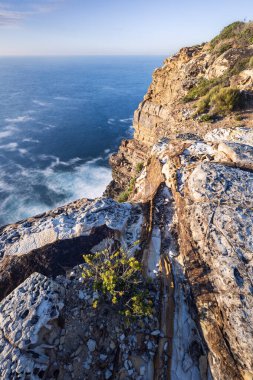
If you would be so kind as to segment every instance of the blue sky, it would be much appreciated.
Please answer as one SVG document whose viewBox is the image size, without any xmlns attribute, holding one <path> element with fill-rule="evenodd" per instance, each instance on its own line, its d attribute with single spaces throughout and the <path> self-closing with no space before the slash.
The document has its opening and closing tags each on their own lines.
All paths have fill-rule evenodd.
<svg viewBox="0 0 253 380">
<path fill-rule="evenodd" d="M 175 52 L 178 48 L 195 44 L 208 40 L 218 33 L 224 26 L 236 20 L 253 19 L 253 0 L 112 0 L 0 0 L 0 30 L 1 36 L 0 55 L 123 55 L 127 54 L 150 55 L 167 55 Z"/>
</svg>

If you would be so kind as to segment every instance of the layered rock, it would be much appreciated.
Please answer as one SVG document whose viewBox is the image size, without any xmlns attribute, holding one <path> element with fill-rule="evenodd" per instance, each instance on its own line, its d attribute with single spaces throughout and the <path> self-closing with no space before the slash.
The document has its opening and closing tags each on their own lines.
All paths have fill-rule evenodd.
<svg viewBox="0 0 253 380">
<path fill-rule="evenodd" d="M 165 61 L 163 66 L 154 72 L 152 84 L 134 116 L 135 135 L 133 140 L 123 141 L 118 152 L 110 158 L 113 171 L 113 181 L 108 187 L 106 194 L 115 198 L 125 189 L 132 203 L 120 203 L 105 197 L 95 200 L 83 199 L 49 212 L 2 228 L 0 239 L 0 354 L 0 377 L 4 379 L 60 379 L 209 380 L 253 380 L 253 275 L 252 271 L 253 235 L 252 193 L 253 185 L 252 69 L 250 65 L 253 48 L 247 43 L 240 44 L 229 37 L 224 52 L 224 41 L 181 49 L 179 53 Z M 149 290 L 154 300 L 154 315 L 127 322 L 115 312 L 111 304 L 103 303 L 96 310 L 92 306 L 99 294 L 82 278 L 83 262 L 82 255 L 99 251 L 107 248 L 113 252 L 120 247 L 140 260 L 144 276 L 149 278 L 152 286 Z M 209 84 L 221 78 L 226 89 L 236 86 L 244 100 L 243 106 L 217 116 L 210 121 L 208 112 L 204 115 L 208 121 L 196 115 L 197 98 L 184 103 L 183 98 L 203 80 Z"/>
<path fill-rule="evenodd" d="M 176 308 L 184 305 L 191 296 L 187 294 L 187 283 L 193 298 L 193 303 L 190 308 L 192 314 L 197 307 L 197 317 L 198 334 L 203 335 L 205 345 L 199 346 L 199 367 L 205 351 L 208 357 L 208 361 L 212 375 L 216 379 L 250 379 L 253 375 L 253 358 L 251 354 L 253 338 L 253 323 L 251 310 L 253 305 L 252 288 L 252 230 L 253 222 L 251 209 L 253 181 L 252 166 L 253 157 L 252 144 L 252 130 L 246 128 L 215 130 L 200 140 L 193 141 L 184 139 L 177 139 L 164 144 L 162 150 L 154 150 L 161 163 L 168 194 L 162 203 L 163 210 L 158 221 L 154 220 L 152 225 L 160 224 L 164 242 L 161 251 L 167 253 L 170 258 L 176 284 L 180 279 L 184 285 L 183 298 L 176 304 Z M 146 198 L 142 190 L 149 181 L 148 177 L 144 175 L 140 181 L 136 196 Z M 180 376 L 173 374 L 175 379 L 188 378 L 186 366 Z M 182 309 L 174 318 L 174 324 L 178 325 L 183 313 Z M 174 202 L 174 217 L 170 207 L 167 211 L 167 204 Z M 154 208 L 159 207 L 160 202 L 155 201 Z M 248 145 L 239 143 L 239 141 L 248 141 Z M 178 299 L 177 290 L 173 298 Z M 190 363 L 194 363 L 191 358 Z"/>
<path fill-rule="evenodd" d="M 154 71 L 152 82 L 145 97 L 134 114 L 134 139 L 129 141 L 123 141 L 117 154 L 113 154 L 110 160 L 112 168 L 113 181 L 108 188 L 106 194 L 114 197 L 126 188 L 131 178 L 138 176 L 135 169 L 138 162 L 146 162 L 150 154 L 153 145 L 158 143 L 161 139 L 174 137 L 183 134 L 196 134 L 201 137 L 213 129 L 243 126 L 253 127 L 252 112 L 253 102 L 252 87 L 253 68 L 243 68 L 243 62 L 253 56 L 253 49 L 252 45 L 242 47 L 238 46 L 229 49 L 221 54 L 214 53 L 209 42 L 198 46 L 182 49 L 175 55 L 165 60 L 162 67 Z M 194 116 L 196 112 L 196 101 L 184 102 L 184 96 L 201 80 L 217 80 L 225 76 L 224 82 L 228 88 L 236 88 L 242 92 L 244 98 L 242 107 L 235 113 L 229 113 L 216 118 L 214 122 L 205 122 L 200 118 Z"/>
</svg>

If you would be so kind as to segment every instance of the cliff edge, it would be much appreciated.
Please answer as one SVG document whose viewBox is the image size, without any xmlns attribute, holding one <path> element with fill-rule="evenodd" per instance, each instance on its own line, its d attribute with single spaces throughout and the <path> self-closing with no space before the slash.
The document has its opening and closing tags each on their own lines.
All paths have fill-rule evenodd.
<svg viewBox="0 0 253 380">
<path fill-rule="evenodd" d="M 95 200 L 82 199 L 52 211 L 1 228 L 0 243 L 0 379 L 96 379 L 253 380 L 253 280 L 252 276 L 253 232 L 252 194 L 253 186 L 253 23 L 236 22 L 227 27 L 209 43 L 182 49 L 174 56 L 165 60 L 164 65 L 154 72 L 152 84 L 134 115 L 135 134 L 133 140 L 123 141 L 118 152 L 111 156 L 113 180 L 106 190 L 106 196 Z M 105 250 L 112 252 L 123 250 L 140 263 L 142 274 L 147 280 L 146 297 L 152 296 L 153 314 L 130 320 L 114 312 L 114 306 L 107 302 L 97 304 L 98 292 L 81 276 L 85 267 L 83 256 Z"/>
</svg>

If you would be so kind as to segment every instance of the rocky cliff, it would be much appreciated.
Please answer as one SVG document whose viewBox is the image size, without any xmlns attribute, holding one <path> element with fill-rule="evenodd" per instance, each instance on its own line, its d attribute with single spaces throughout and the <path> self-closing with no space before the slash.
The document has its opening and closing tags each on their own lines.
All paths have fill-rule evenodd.
<svg viewBox="0 0 253 380">
<path fill-rule="evenodd" d="M 167 59 L 162 67 L 154 72 L 152 84 L 134 115 L 135 134 L 133 140 L 123 141 L 118 152 L 110 157 L 114 179 L 107 189 L 105 197 L 95 200 L 83 199 L 47 213 L 2 228 L 0 239 L 0 358 L 0 379 L 97 379 L 248 380 L 253 379 L 253 285 L 252 281 L 253 227 L 252 201 L 253 181 L 253 60 L 253 23 L 234 23 L 226 28 L 210 43 L 183 49 L 176 55 Z M 107 302 L 94 309 L 93 304 L 98 294 L 82 278 L 83 254 L 94 253 L 106 248 L 113 252 L 119 247 L 138 258 L 142 265 L 143 274 L 153 284 L 151 289 L 154 311 L 152 315 L 126 322 Z"/>
</svg>

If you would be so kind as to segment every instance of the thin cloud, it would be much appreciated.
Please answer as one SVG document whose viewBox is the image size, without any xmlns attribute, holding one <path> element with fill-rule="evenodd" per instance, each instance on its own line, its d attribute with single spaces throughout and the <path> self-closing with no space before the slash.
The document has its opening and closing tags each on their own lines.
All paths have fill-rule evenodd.
<svg viewBox="0 0 253 380">
<path fill-rule="evenodd" d="M 19 4 L 11 5 L 4 1 L 0 2 L 0 27 L 8 27 L 20 25 L 26 19 L 39 14 L 48 13 L 55 11 L 64 0 L 49 0 L 39 1 L 35 4 L 30 1 L 25 0 L 22 4 L 22 8 Z"/>
<path fill-rule="evenodd" d="M 26 16 L 26 14 L 22 12 L 9 11 L 2 9 L 0 9 L 0 26 L 12 26 L 19 24 Z"/>
</svg>

